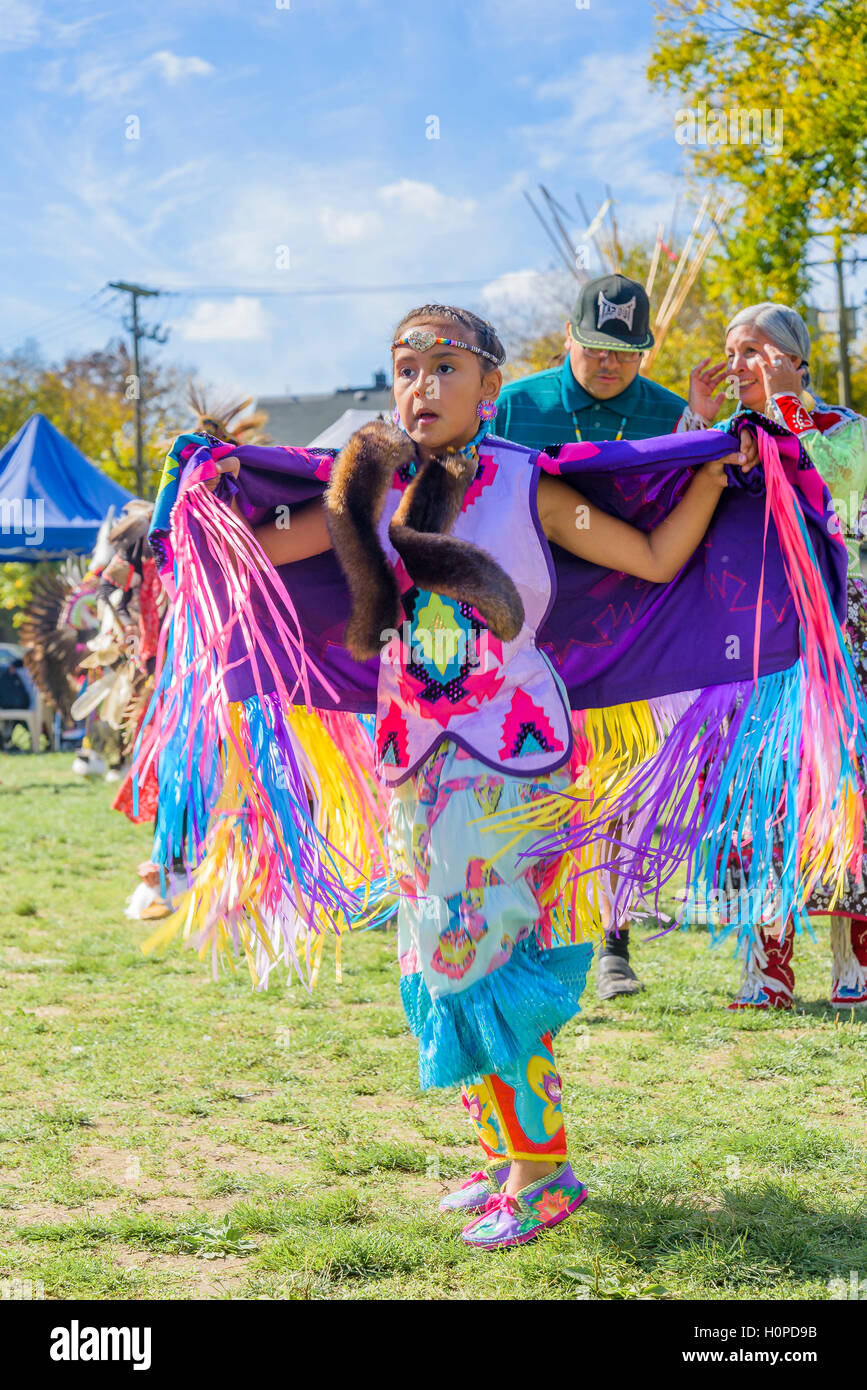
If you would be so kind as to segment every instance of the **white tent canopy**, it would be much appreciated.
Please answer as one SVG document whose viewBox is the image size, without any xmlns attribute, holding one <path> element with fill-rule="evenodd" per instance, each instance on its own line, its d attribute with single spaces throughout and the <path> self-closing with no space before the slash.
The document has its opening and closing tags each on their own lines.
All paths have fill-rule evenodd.
<svg viewBox="0 0 867 1390">
<path fill-rule="evenodd" d="M 342 448 L 356 430 L 366 423 L 381 417 L 381 412 L 373 410 L 347 409 L 338 419 L 309 442 L 309 447 Z"/>
</svg>

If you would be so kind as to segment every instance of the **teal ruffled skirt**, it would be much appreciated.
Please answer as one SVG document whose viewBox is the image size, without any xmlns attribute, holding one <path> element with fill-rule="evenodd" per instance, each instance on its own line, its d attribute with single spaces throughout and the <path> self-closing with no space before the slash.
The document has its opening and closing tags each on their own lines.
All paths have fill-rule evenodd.
<svg viewBox="0 0 867 1390">
<path fill-rule="evenodd" d="M 530 830 L 517 840 L 477 821 L 490 814 L 514 808 L 569 785 L 568 771 L 524 779 L 494 771 L 446 740 L 412 777 L 394 790 L 389 827 L 389 859 L 402 891 L 397 918 L 402 1000 L 410 1028 L 419 1041 L 419 1080 L 422 1088 L 467 1083 L 477 1076 L 504 1071 L 534 1048 L 544 1033 L 554 1034 L 577 1013 L 594 949 L 590 943 L 570 945 L 556 937 L 542 901 L 557 866 L 521 857 L 539 835 Z"/>
</svg>

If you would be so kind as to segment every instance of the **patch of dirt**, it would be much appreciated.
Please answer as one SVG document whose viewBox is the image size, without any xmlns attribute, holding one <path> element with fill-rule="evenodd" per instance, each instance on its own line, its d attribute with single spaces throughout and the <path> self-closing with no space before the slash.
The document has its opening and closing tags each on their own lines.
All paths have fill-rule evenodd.
<svg viewBox="0 0 867 1390">
<path fill-rule="evenodd" d="M 736 1047 L 731 1046 L 724 1046 L 705 1053 L 693 1054 L 690 1065 L 690 1071 L 696 1071 L 702 1073 L 710 1073 L 733 1070 L 732 1065 L 738 1055 Z"/>
<path fill-rule="evenodd" d="M 129 1249 L 123 1246 L 113 1245 L 111 1249 L 112 1262 L 123 1269 L 135 1269 L 153 1275 L 157 1273 L 174 1275 L 178 1294 L 187 1299 L 204 1300 L 220 1299 L 227 1293 L 232 1293 L 250 1263 L 244 1256 L 227 1256 L 218 1260 L 201 1260 L 190 1254 L 171 1254 Z M 128 1298 L 138 1298 L 137 1281 L 130 1280 Z"/>
<path fill-rule="evenodd" d="M 629 1089 L 630 1083 L 612 1079 L 608 1073 L 601 1069 L 593 1068 L 581 1071 L 578 1083 L 592 1088 L 603 1087 L 607 1089 Z"/>
<path fill-rule="evenodd" d="M 240 1193 L 230 1193 L 212 1197 L 202 1197 L 197 1195 L 183 1196 L 159 1196 L 142 1204 L 141 1212 L 149 1216 L 164 1217 L 175 1216 L 183 1217 L 202 1210 L 213 1213 L 217 1218 L 221 1217 L 248 1194 Z"/>
<path fill-rule="evenodd" d="M 41 957 L 33 952 L 27 952 L 10 945 L 5 945 L 2 949 L 2 957 L 0 964 L 5 971 L 7 965 L 25 965 L 45 967 L 65 966 L 67 961 L 59 958 Z"/>
<path fill-rule="evenodd" d="M 151 1272 L 172 1272 L 178 1276 L 178 1288 L 186 1299 L 206 1301 L 222 1299 L 226 1293 L 232 1293 L 249 1266 L 249 1260 L 239 1256 L 227 1256 L 218 1260 L 203 1260 L 187 1255 L 161 1254 L 151 1253 L 142 1258 L 130 1259 L 129 1264 L 137 1268 L 147 1269 Z"/>
<path fill-rule="evenodd" d="M 379 1093 L 372 1095 L 352 1093 L 347 1099 L 347 1103 L 353 1112 L 360 1110 L 372 1113 L 394 1112 L 400 1110 L 402 1106 L 401 1098 L 387 1093 Z"/>
<path fill-rule="evenodd" d="M 25 1014 L 29 1014 L 44 1019 L 48 1019 L 68 1016 L 70 1012 L 70 1008 L 59 1005 L 40 1005 L 31 1009 L 25 1008 L 22 1010 Z"/>
<path fill-rule="evenodd" d="M 581 1037 L 588 1036 L 593 1040 L 627 1042 L 638 1040 L 645 1042 L 660 1042 L 660 1036 L 658 1032 L 625 1028 L 618 1028 L 594 1025 L 587 1028 L 577 1036 Z"/>
<path fill-rule="evenodd" d="M 81 1221 L 102 1217 L 110 1220 L 119 1215 L 132 1216 L 138 1214 L 154 1217 L 184 1217 L 203 1212 L 211 1213 L 217 1222 L 239 1201 L 252 1194 L 238 1193 L 223 1194 L 215 1197 L 202 1197 L 197 1194 L 174 1196 L 156 1196 L 152 1199 L 139 1202 L 134 1199 L 141 1194 L 138 1186 L 114 1197 L 89 1200 L 80 1206 L 70 1207 L 60 1203 L 23 1202 L 14 1209 L 5 1209 L 7 1224 L 14 1227 L 45 1224 L 66 1226 Z M 119 1247 L 112 1241 L 112 1251 Z"/>
<path fill-rule="evenodd" d="M 141 1161 L 136 1153 L 125 1150 L 120 1150 L 96 1144 L 81 1147 L 76 1153 L 74 1174 L 77 1180 L 102 1180 L 111 1182 L 123 1191 L 112 1200 L 115 1204 L 127 1195 L 157 1193 L 163 1189 L 163 1181 L 143 1176 L 141 1172 Z"/>
</svg>

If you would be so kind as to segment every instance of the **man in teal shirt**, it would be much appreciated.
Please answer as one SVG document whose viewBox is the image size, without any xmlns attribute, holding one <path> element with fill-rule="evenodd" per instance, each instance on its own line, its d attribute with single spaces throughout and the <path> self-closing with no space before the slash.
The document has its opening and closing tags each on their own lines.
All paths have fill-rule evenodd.
<svg viewBox="0 0 867 1390">
<path fill-rule="evenodd" d="M 687 402 L 673 392 L 639 375 L 642 352 L 653 345 L 649 302 L 643 286 L 620 275 L 609 275 L 587 283 L 582 289 L 571 321 L 566 324 L 569 352 L 562 365 L 505 384 L 499 397 L 494 434 L 534 449 L 583 440 L 595 441 L 646 438 L 672 432 Z"/>
<path fill-rule="evenodd" d="M 688 402 L 669 390 L 639 375 L 642 352 L 653 345 L 648 298 L 643 286 L 621 275 L 608 275 L 584 284 L 567 329 L 569 352 L 561 367 L 545 370 L 506 384 L 500 394 L 494 434 L 537 450 L 571 442 L 646 438 L 672 432 Z M 635 992 L 642 987 L 629 963 L 629 928 L 606 934 L 597 972 L 597 990 L 602 999 Z"/>
</svg>

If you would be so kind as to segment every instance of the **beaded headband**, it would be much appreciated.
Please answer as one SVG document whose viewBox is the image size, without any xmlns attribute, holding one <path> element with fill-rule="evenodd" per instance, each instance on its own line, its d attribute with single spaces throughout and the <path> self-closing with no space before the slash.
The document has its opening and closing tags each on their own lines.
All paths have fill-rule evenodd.
<svg viewBox="0 0 867 1390">
<path fill-rule="evenodd" d="M 501 364 L 501 359 L 493 354 L 474 345 L 444 337 L 439 337 L 428 330 L 413 330 L 391 344 L 392 350 L 401 345 L 406 345 L 420 352 L 425 352 L 435 345 L 447 345 L 470 351 L 492 362 L 498 368 Z"/>
</svg>

